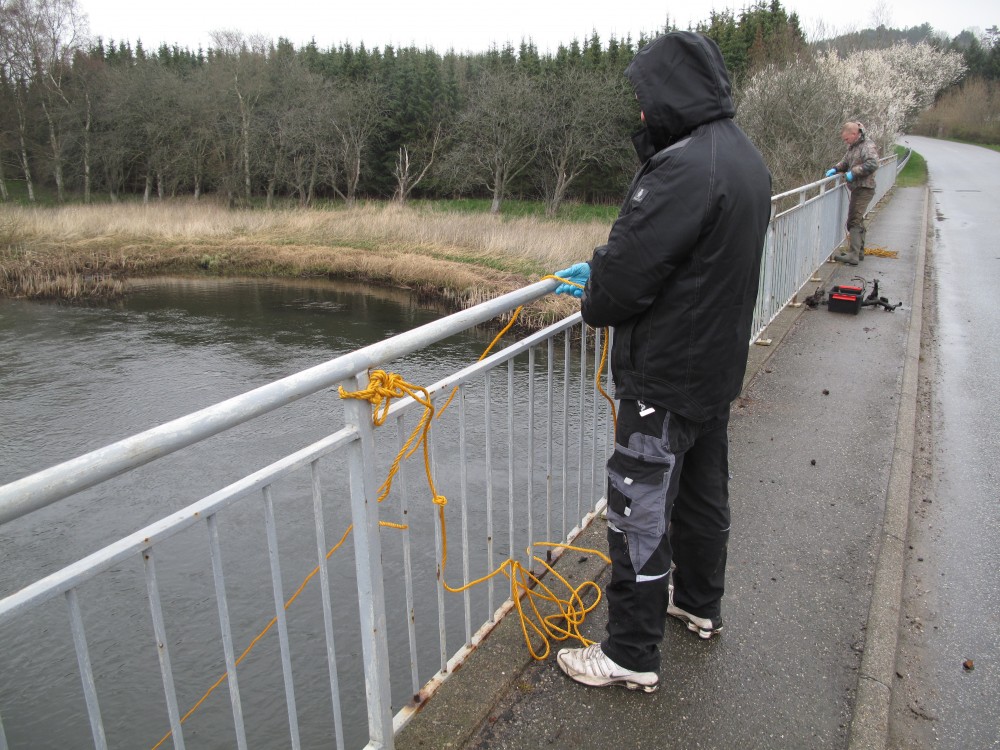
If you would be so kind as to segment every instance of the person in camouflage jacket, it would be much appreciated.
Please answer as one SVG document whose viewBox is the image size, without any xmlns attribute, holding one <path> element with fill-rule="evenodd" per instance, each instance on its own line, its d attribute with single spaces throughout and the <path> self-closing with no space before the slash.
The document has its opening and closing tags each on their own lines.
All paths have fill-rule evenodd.
<svg viewBox="0 0 1000 750">
<path fill-rule="evenodd" d="M 827 177 L 839 173 L 844 173 L 850 197 L 846 227 L 849 239 L 849 250 L 835 255 L 834 259 L 854 266 L 864 259 L 866 228 L 864 221 L 865 212 L 874 195 L 875 189 L 875 173 L 879 165 L 879 157 L 875 144 L 866 137 L 862 124 L 856 121 L 847 121 L 842 128 L 841 138 L 849 147 L 843 159 L 827 172 Z"/>
</svg>

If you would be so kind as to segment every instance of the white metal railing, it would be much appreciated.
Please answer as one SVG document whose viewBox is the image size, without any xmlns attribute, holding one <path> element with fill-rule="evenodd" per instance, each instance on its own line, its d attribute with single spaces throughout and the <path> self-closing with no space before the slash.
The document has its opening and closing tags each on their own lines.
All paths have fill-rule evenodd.
<svg viewBox="0 0 1000 750">
<path fill-rule="evenodd" d="M 49 602 L 63 598 L 94 747 L 107 748 L 106 715 L 120 725 L 122 715 L 139 711 L 138 696 L 117 696 L 106 714 L 97 689 L 114 669 L 102 661 L 96 667 L 87 634 L 100 629 L 104 611 L 84 611 L 93 586 L 132 561 L 144 582 L 152 626 L 147 651 L 158 655 L 163 705 L 174 748 L 184 748 L 184 708 L 190 703 L 191 687 L 178 692 L 171 646 L 196 613 L 162 593 L 175 539 L 184 538 L 186 550 L 207 549 L 213 604 L 202 619 L 218 618 L 216 636 L 229 695 L 227 723 L 238 748 L 249 746 L 242 697 L 247 689 L 236 652 L 253 631 L 233 626 L 231 591 L 245 572 L 242 557 L 224 574 L 223 520 L 248 507 L 262 510 L 272 602 L 251 604 L 274 612 L 288 736 L 279 744 L 310 745 L 302 736 L 296 690 L 304 682 L 326 694 L 325 724 L 316 732 L 337 745 L 392 748 L 394 735 L 512 605 L 509 599 L 498 606 L 492 578 L 483 592 L 446 597 L 438 569 L 444 533 L 424 491 L 414 491 L 404 474 L 383 506 L 375 503 L 380 472 L 403 445 L 421 407 L 407 398 L 392 405 L 387 423 L 376 436 L 368 403 L 346 400 L 344 425 L 327 436 L 70 565 L 0 599 L 0 645 L 14 626 L 30 630 L 33 615 Z M 449 536 L 449 550 L 461 550 L 461 582 L 473 581 L 510 556 L 532 564 L 527 551 L 534 542 L 572 540 L 603 506 L 603 466 L 611 449 L 611 410 L 593 387 L 601 350 L 602 332 L 589 331 L 576 314 L 428 386 L 439 406 L 454 388 L 459 390 L 445 422 L 435 421 L 430 447 L 435 480 L 456 502 L 460 531 Z M 366 385 L 368 372 L 550 293 L 556 282 L 544 281 L 314 367 L 59 465 L 0 487 L 0 525 L 230 428 L 340 384 L 354 391 Z M 763 258 L 753 333 L 754 340 L 843 240 L 847 198 L 835 176 L 776 197 Z M 306 545 L 278 552 L 283 539 L 275 505 L 310 504 L 321 598 L 312 631 L 323 633 L 326 677 L 316 677 L 317 664 L 303 666 L 292 656 L 304 646 L 287 620 L 284 566 L 301 567 Z M 349 634 L 358 680 L 341 680 L 346 651 L 335 647 L 344 624 L 331 594 L 339 581 L 352 579 L 357 618 Z M 328 517 L 333 507 L 352 525 L 353 567 L 344 555 L 329 558 Z M 895 181 L 894 156 L 877 172 L 876 204 Z M 18 713 L 0 700 L 0 750 L 9 747 L 2 718 L 16 726 Z M 380 531 L 379 522 L 388 518 L 401 520 L 406 529 Z M 436 664 L 427 665 L 427 631 L 436 643 Z M 344 714 L 358 714 L 361 704 L 368 719 L 353 727 Z M 498 543 L 495 520 L 506 521 L 506 543 Z M 339 480 L 346 485 L 342 493 L 325 489 Z M 442 432 L 453 436 L 442 456 Z M 385 585 L 394 589 L 387 611 Z M 458 578 L 457 563 L 445 575 Z M 795 206 L 778 211 L 791 198 Z"/>
<path fill-rule="evenodd" d="M 779 312 L 791 301 L 813 274 L 844 240 L 849 196 L 842 175 L 835 175 L 775 196 L 772 200 L 772 219 L 769 226 L 762 261 L 758 297 L 754 315 L 752 340 L 757 339 Z M 876 190 L 868 210 L 875 206 L 895 183 L 896 169 L 896 155 L 880 159 L 880 168 L 875 172 Z"/>
<path fill-rule="evenodd" d="M 376 438 L 368 402 L 345 399 L 343 428 L 74 563 L 0 599 L 0 639 L 15 622 L 30 630 L 33 613 L 52 599 L 64 598 L 94 747 L 109 747 L 106 716 L 119 723 L 123 712 L 138 713 L 127 695 L 106 711 L 97 686 L 108 679 L 95 664 L 87 633 L 101 627 L 99 613 L 84 613 L 88 585 L 135 559 L 141 559 L 152 625 L 148 652 L 158 654 L 165 714 L 175 748 L 184 746 L 183 716 L 192 698 L 179 698 L 172 645 L 177 639 L 165 616 L 182 606 L 161 595 L 168 544 L 183 535 L 189 548 L 198 546 L 199 529 L 205 529 L 215 606 L 219 624 L 218 639 L 227 678 L 235 746 L 248 747 L 242 698 L 247 689 L 236 658 L 250 636 L 231 627 L 233 570 L 223 571 L 222 519 L 241 507 L 262 505 L 273 602 L 256 604 L 274 614 L 289 734 L 281 744 L 303 747 L 296 687 L 317 677 L 303 674 L 292 656 L 303 648 L 286 619 L 287 581 L 281 570 L 301 559 L 302 549 L 278 551 L 282 528 L 275 505 L 310 501 L 308 496 L 287 497 L 294 476 L 304 474 L 313 506 L 315 551 L 322 591 L 321 621 L 313 624 L 327 642 L 329 733 L 339 747 L 360 745 L 363 732 L 370 747 L 392 747 L 394 735 L 431 692 L 465 657 L 512 603 L 498 605 L 494 583 L 484 584 L 485 593 L 446 597 L 435 567 L 442 554 L 443 532 L 426 494 L 401 477 L 386 504 L 375 504 L 381 470 L 399 450 L 423 409 L 411 399 L 396 400 L 389 411 L 389 421 Z M 594 516 L 602 499 L 603 465 L 610 449 L 610 407 L 593 389 L 604 332 L 588 330 L 577 313 L 427 387 L 438 406 L 457 388 L 454 402 L 432 428 L 430 445 L 436 483 L 458 512 L 448 544 L 453 562 L 446 572 L 453 585 L 479 578 L 509 556 L 530 568 L 533 542 L 569 540 Z M 350 391 L 364 388 L 368 372 L 551 292 L 556 282 L 544 281 L 294 375 L 0 488 L 0 517 L 8 521 L 244 421 L 341 383 Z M 354 565 L 342 554 L 327 561 L 329 508 L 349 503 Z M 348 692 L 338 674 L 337 629 L 355 631 L 363 675 Z M 357 627 L 345 627 L 332 611 L 331 578 L 356 579 Z M 324 489 L 337 472 L 348 475 L 346 499 Z M 343 715 L 357 712 L 357 706 L 367 706 L 367 722 L 354 727 Z M 388 621 L 384 589 L 387 579 L 398 588 Z M 507 521 L 507 540 L 493 533 L 496 514 Z M 427 632 L 437 641 L 438 662 L 428 658 Z M 409 528 L 380 530 L 379 521 L 399 521 Z M 449 455 L 441 456 L 443 430 L 451 433 Z M 0 714 L 11 728 L 11 711 L 0 702 Z M 485 505 L 469 502 L 471 493 L 481 491 Z M 436 612 L 420 604 L 436 597 Z M 487 518 L 470 530 L 471 516 Z M 0 749 L 8 745 L 0 722 Z M 391 533 L 391 550 L 381 542 Z M 450 600 L 461 600 L 457 613 Z"/>
</svg>

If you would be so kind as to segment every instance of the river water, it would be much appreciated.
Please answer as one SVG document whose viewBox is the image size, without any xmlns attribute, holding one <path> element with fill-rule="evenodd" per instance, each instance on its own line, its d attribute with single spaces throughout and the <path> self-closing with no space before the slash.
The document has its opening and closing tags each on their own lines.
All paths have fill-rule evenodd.
<svg viewBox="0 0 1000 750">
<path fill-rule="evenodd" d="M 94 308 L 0 299 L 0 485 L 442 316 L 442 311 L 417 304 L 407 290 L 380 290 L 331 283 L 174 279 L 136 284 L 124 302 Z M 330 392 L 314 396 L 0 527 L 0 596 L 6 595 L 335 430 L 343 423 L 341 400 Z M 150 623 L 142 562 L 135 559 L 82 586 L 80 597 L 110 747 L 153 747 L 169 728 Z M 11 748 L 89 747 L 90 733 L 63 600 L 57 598 L 27 617 L 0 627 L 0 718 Z M 204 530 L 158 546 L 158 571 L 180 709 L 183 714 L 225 670 L 218 641 L 218 617 Z M 237 654 L 275 613 L 260 503 L 246 503 L 219 516 Z M 298 719 L 304 747 L 333 746 L 334 732 L 319 593 L 307 590 L 288 612 Z M 243 709 L 251 746 L 287 747 L 289 729 L 276 633 L 272 632 L 239 668 Z M 344 728 L 348 748 L 367 742 L 350 540 L 341 553 L 344 563 L 331 566 Z M 317 563 L 308 475 L 274 488 L 286 599 Z M 391 364 L 410 381 L 426 385 L 476 360 L 492 336 L 474 330 Z M 233 747 L 233 720 L 224 683 L 184 725 L 187 747 Z M 343 467 L 332 465 L 324 476 L 324 488 L 334 499 L 325 512 L 328 543 L 333 544 L 350 522 Z M 400 566 L 398 545 L 383 538 L 391 637 L 405 639 L 402 583 L 391 573 Z M 417 615 L 427 622 L 436 617 L 433 544 L 416 544 L 413 564 L 430 572 L 417 586 Z M 437 624 L 418 630 L 421 682 L 439 668 Z M 519 543 L 500 532 L 512 525 L 523 531 L 524 515 L 501 507 L 493 512 L 499 558 Z M 409 695 L 409 658 L 404 649 L 392 651 L 394 711 Z M 455 438 L 446 436 L 436 447 L 445 486 L 457 475 Z M 448 653 L 463 643 L 462 597 L 449 600 Z M 433 510 L 408 518 L 415 538 L 433 539 Z M 480 503 L 469 511 L 473 539 L 483 534 L 485 514 Z M 421 499 L 421 468 L 405 479 Z M 451 555 L 461 554 L 457 525 L 448 540 Z M 471 596 L 476 611 L 488 610 L 484 590 Z M 514 392 L 522 427 L 525 394 L 519 385 Z M 469 478 L 479 495 L 486 480 L 481 472 Z M 461 564 L 450 563 L 452 583 L 461 581 Z M 494 397 L 507 398 L 506 383 L 496 382 Z M 483 451 L 473 430 L 469 452 Z M 469 549 L 482 560 L 483 544 L 472 542 Z M 497 463 L 506 465 L 507 447 L 497 450 Z M 470 390 L 469 404 L 486 396 Z"/>
</svg>

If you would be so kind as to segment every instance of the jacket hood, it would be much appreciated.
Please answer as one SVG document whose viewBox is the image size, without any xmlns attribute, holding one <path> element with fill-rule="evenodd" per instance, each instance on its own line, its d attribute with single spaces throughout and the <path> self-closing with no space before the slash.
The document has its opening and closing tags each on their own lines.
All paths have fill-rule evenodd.
<svg viewBox="0 0 1000 750">
<path fill-rule="evenodd" d="M 698 126 L 718 119 L 734 117 L 735 111 L 731 96 L 731 84 L 720 49 L 711 39 L 693 32 L 677 31 L 660 36 L 642 48 L 626 69 L 625 75 L 632 84 L 644 115 L 649 137 L 656 151 L 666 147 Z"/>
</svg>

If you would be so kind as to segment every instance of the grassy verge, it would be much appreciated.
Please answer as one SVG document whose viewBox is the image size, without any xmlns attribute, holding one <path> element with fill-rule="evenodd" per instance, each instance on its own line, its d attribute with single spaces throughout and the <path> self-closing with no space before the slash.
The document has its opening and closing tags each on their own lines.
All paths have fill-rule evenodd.
<svg viewBox="0 0 1000 750">
<path fill-rule="evenodd" d="M 970 145 L 978 146 L 984 148 L 1000 152 L 1000 145 L 996 144 L 992 144 L 982 143 L 973 141 L 958 139 L 953 139 L 958 142 Z"/>
<path fill-rule="evenodd" d="M 619 205 L 596 205 L 571 202 L 563 203 L 554 216 L 548 216 L 545 211 L 545 205 L 539 201 L 505 200 L 503 204 L 503 218 L 533 218 L 552 221 L 567 222 L 587 222 L 596 221 L 610 224 L 618 215 Z M 450 213 L 479 214 L 488 213 L 491 203 L 490 199 L 451 199 L 449 200 L 416 201 L 412 204 L 422 209 Z"/>
<path fill-rule="evenodd" d="M 896 176 L 896 186 L 901 187 L 911 187 L 924 185 L 927 183 L 928 175 L 926 161 L 918 152 L 913 151 L 908 162 L 901 172 Z M 896 148 L 897 155 L 900 159 L 905 155 L 906 149 L 898 146 Z"/>
<path fill-rule="evenodd" d="M 144 206 L 139 204 L 48 207 L 0 206 L 0 296 L 76 299 L 112 297 L 123 292 L 124 279 L 177 274 L 355 279 L 370 284 L 405 286 L 459 309 L 520 287 L 591 255 L 593 248 L 605 240 L 611 220 L 600 218 L 548 219 L 534 215 L 500 217 L 455 206 L 417 205 L 404 207 L 372 204 L 337 210 L 229 210 L 207 202 L 175 201 Z M 526 311 L 525 324 L 531 327 L 565 313 L 576 301 L 550 295 Z"/>
</svg>

